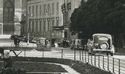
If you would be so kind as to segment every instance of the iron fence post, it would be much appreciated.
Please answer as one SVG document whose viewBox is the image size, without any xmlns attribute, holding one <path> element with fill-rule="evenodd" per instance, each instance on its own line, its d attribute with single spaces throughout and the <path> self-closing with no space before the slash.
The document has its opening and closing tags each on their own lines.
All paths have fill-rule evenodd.
<svg viewBox="0 0 125 74">
<path fill-rule="evenodd" d="M 81 50 L 79 50 L 79 58 L 81 61 Z"/>
<path fill-rule="evenodd" d="M 98 66 L 100 69 L 100 56 L 98 56 Z"/>
<path fill-rule="evenodd" d="M 93 59 L 91 54 L 91 63 L 93 66 L 93 61 L 92 63 Z"/>
<path fill-rule="evenodd" d="M 114 59 L 113 57 L 112 69 L 113 69 L 113 74 L 114 72 Z"/>
<path fill-rule="evenodd" d="M 120 59 L 118 59 L 118 67 L 119 65 L 118 71 L 119 73 L 117 74 L 120 74 Z"/>
<path fill-rule="evenodd" d="M 103 70 L 104 68 L 104 55 L 103 57 Z"/>
<path fill-rule="evenodd" d="M 74 48 L 74 60 L 76 60 L 76 50 Z"/>
<path fill-rule="evenodd" d="M 96 67 L 96 55 L 94 55 L 94 64 Z"/>
<path fill-rule="evenodd" d="M 89 53 L 88 55 L 88 64 L 89 62 Z"/>
<path fill-rule="evenodd" d="M 85 52 L 85 64 L 86 62 L 86 50 Z"/>
<path fill-rule="evenodd" d="M 107 58 L 107 69 L 109 72 L 109 55 Z"/>
<path fill-rule="evenodd" d="M 84 61 L 83 58 L 83 49 L 82 52 L 82 61 Z"/>
<path fill-rule="evenodd" d="M 61 58 L 63 58 L 63 49 L 61 49 Z"/>
</svg>

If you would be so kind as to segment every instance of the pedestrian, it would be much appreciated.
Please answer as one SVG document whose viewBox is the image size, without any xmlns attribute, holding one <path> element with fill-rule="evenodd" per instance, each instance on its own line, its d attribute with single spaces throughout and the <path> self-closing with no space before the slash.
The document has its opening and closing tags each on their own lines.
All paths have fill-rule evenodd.
<svg viewBox="0 0 125 74">
<path fill-rule="evenodd" d="M 4 49 L 2 48 L 0 48 L 1 59 L 3 59 L 4 55 Z"/>
<path fill-rule="evenodd" d="M 9 51 L 7 50 L 2 49 L 4 48 L 0 48 L 1 59 L 4 61 L 4 68 L 6 68 L 10 67 L 11 69 L 12 65 L 12 60 L 9 54 Z"/>
<path fill-rule="evenodd" d="M 47 48 L 50 49 L 51 47 L 51 45 L 50 40 L 47 40 Z"/>
<path fill-rule="evenodd" d="M 59 46 L 57 42 L 55 42 L 55 48 L 59 48 L 57 47 Z"/>
<path fill-rule="evenodd" d="M 20 39 L 18 38 L 17 38 L 17 45 L 18 47 L 20 43 Z"/>
<path fill-rule="evenodd" d="M 14 44 L 15 46 L 19 46 L 20 42 L 20 40 L 17 35 L 15 35 L 14 40 Z"/>
<path fill-rule="evenodd" d="M 65 49 L 66 45 L 66 40 L 63 40 L 63 46 Z"/>
<path fill-rule="evenodd" d="M 14 45 L 17 46 L 18 45 L 17 42 L 17 36 L 14 36 L 13 40 L 14 38 Z"/>
</svg>

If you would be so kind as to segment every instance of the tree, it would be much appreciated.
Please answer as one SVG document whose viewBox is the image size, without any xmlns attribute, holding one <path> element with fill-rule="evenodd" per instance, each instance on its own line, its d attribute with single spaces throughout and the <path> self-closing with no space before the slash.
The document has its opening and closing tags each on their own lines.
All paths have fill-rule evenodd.
<svg viewBox="0 0 125 74">
<path fill-rule="evenodd" d="M 81 2 L 81 6 L 79 8 L 75 9 L 71 17 L 71 30 L 76 32 L 80 32 L 81 30 L 84 34 L 88 34 L 90 35 L 94 33 L 101 32 L 105 33 L 109 33 L 116 36 L 117 35 L 120 33 L 121 33 L 125 32 L 124 27 L 125 29 L 125 4 L 124 6 L 125 1 L 123 0 L 88 0 L 88 2 L 84 2 L 84 1 Z"/>
</svg>

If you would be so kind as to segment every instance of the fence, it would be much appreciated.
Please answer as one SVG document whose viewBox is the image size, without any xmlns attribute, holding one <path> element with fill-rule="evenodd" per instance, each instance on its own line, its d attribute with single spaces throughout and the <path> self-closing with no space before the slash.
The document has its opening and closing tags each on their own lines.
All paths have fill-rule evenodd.
<svg viewBox="0 0 125 74">
<path fill-rule="evenodd" d="M 88 63 L 94 66 L 104 70 L 109 71 L 114 74 L 125 74 L 125 60 L 115 58 L 111 56 L 103 55 L 92 55 L 88 54 L 88 52 L 84 50 L 73 50 L 66 48 L 68 49 L 64 48 L 54 49 L 56 48 L 52 49 L 51 51 L 45 51 L 29 50 L 30 51 L 23 50 L 19 55 L 19 56 L 28 57 L 42 57 L 47 58 L 45 57 L 54 58 L 60 58 L 69 59 L 81 61 L 85 63 Z M 19 51 L 14 51 L 17 53 L 19 53 Z M 11 55 L 13 55 L 12 53 Z"/>
</svg>

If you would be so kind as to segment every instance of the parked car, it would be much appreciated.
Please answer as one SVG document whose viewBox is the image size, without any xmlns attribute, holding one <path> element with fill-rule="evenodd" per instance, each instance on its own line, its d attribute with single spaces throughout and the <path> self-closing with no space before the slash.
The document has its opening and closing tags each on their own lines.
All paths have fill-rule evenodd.
<svg viewBox="0 0 125 74">
<path fill-rule="evenodd" d="M 92 35 L 93 39 L 89 41 L 89 39 L 87 45 L 87 49 L 90 54 L 100 53 L 104 53 L 112 55 L 115 53 L 115 49 L 113 44 L 112 37 L 110 34 L 106 34 L 96 33 L 98 34 L 94 34 Z"/>
</svg>

